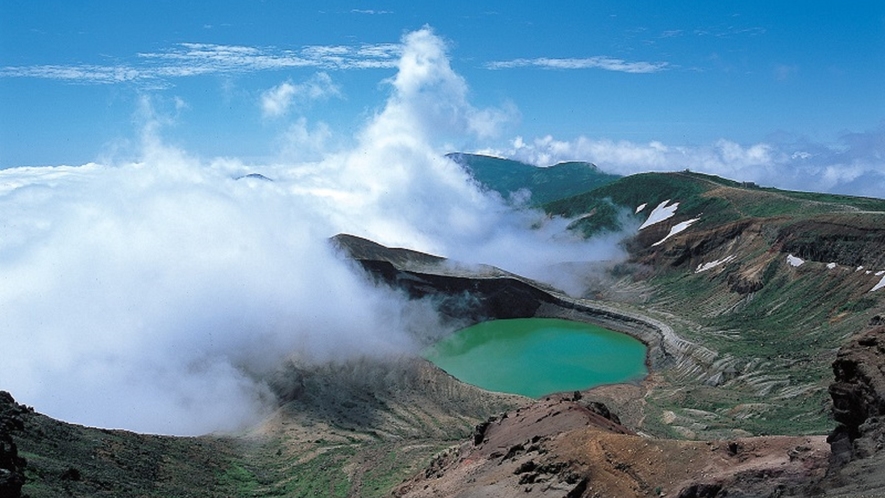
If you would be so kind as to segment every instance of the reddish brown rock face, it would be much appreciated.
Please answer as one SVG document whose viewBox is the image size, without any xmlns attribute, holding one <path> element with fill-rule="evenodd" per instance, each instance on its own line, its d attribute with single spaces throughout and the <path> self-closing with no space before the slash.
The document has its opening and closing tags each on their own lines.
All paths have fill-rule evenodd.
<svg viewBox="0 0 885 498">
<path fill-rule="evenodd" d="M 644 437 L 634 434 L 601 404 L 582 400 L 579 396 L 559 395 L 548 397 L 532 405 L 491 418 L 477 427 L 472 440 L 439 455 L 428 468 L 400 486 L 394 493 L 399 496 L 416 498 L 438 496 L 533 496 L 537 497 L 652 496 L 712 497 L 717 496 L 766 496 L 774 489 L 788 489 L 803 496 L 825 473 L 829 453 L 823 436 L 805 437 L 775 436 L 737 439 L 730 441 L 679 441 Z"/>
</svg>

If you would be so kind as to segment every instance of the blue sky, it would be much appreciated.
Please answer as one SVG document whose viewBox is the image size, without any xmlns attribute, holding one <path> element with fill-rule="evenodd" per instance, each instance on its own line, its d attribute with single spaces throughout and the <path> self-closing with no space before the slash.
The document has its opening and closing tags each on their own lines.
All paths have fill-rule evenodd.
<svg viewBox="0 0 885 498">
<path fill-rule="evenodd" d="M 0 167 L 88 163 L 136 155 L 145 95 L 151 99 L 151 112 L 164 117 L 164 138 L 202 157 L 233 156 L 255 161 L 279 157 L 286 130 L 299 122 L 308 130 L 329 129 L 325 147 L 345 146 L 388 96 L 404 34 L 428 26 L 446 42 L 452 68 L 467 81 L 471 105 L 497 111 L 496 125 L 488 133 L 445 136 L 440 148 L 489 152 L 535 162 L 577 158 L 603 163 L 607 155 L 593 153 L 585 144 L 624 144 L 641 149 L 656 143 L 688 153 L 723 155 L 720 140 L 746 149 L 761 144 L 782 155 L 815 156 L 813 171 L 820 175 L 825 162 L 839 165 L 858 156 L 834 158 L 857 140 L 871 142 L 881 168 L 883 121 L 885 117 L 885 5 L 880 2 L 656 2 L 455 2 L 442 5 L 414 2 L 214 2 L 209 8 L 176 2 L 7 2 L 0 7 Z M 285 107 L 269 114 L 262 106 L 262 94 L 285 84 L 290 85 Z M 624 155 L 608 167 L 617 172 L 678 167 L 670 159 L 627 165 Z M 808 185 L 829 190 L 852 190 L 850 179 Z M 712 171 L 731 175 L 748 165 L 742 162 Z M 778 176 L 749 173 L 749 179 L 768 180 Z M 801 172 L 785 187 L 801 187 Z M 515 139 L 531 147 L 514 148 Z M 705 164 L 686 160 L 686 168 Z M 550 139 L 565 146 L 550 148 Z"/>
</svg>

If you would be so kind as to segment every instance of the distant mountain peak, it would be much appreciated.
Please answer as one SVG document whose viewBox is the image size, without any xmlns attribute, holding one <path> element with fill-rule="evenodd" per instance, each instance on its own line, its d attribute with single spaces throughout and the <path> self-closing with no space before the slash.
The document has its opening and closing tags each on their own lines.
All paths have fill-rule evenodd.
<svg viewBox="0 0 885 498">
<path fill-rule="evenodd" d="M 497 192 L 506 199 L 521 189 L 528 189 L 532 194 L 530 203 L 537 206 L 576 195 L 616 181 L 620 176 L 602 172 L 592 163 L 576 161 L 561 162 L 551 166 L 541 167 L 510 159 L 474 154 L 458 152 L 446 156 L 462 166 L 486 189 Z"/>
</svg>

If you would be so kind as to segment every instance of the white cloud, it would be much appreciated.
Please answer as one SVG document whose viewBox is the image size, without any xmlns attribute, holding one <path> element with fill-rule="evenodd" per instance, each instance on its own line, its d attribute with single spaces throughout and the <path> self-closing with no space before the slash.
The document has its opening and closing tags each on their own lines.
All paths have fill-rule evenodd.
<svg viewBox="0 0 885 498">
<path fill-rule="evenodd" d="M 403 44 L 385 43 L 349 45 L 306 46 L 298 48 L 287 48 L 196 43 L 180 43 L 166 50 L 138 53 L 135 61 L 109 66 L 90 64 L 64 65 L 10 66 L 0 68 L 0 77 L 25 77 L 51 79 L 82 83 L 107 84 L 134 82 L 158 84 L 159 81 L 210 74 L 232 74 L 300 68 L 311 68 L 334 70 L 393 68 L 400 64 L 399 58 L 405 48 Z M 540 58 L 490 62 L 485 65 L 492 70 L 525 67 L 537 67 L 549 69 L 586 69 L 591 68 L 630 73 L 651 73 L 666 70 L 670 64 L 663 62 L 629 61 L 605 56 L 584 58 Z"/>
<path fill-rule="evenodd" d="M 350 13 L 362 14 L 373 15 L 377 15 L 392 14 L 394 11 L 384 10 L 360 9 L 352 9 Z"/>
<path fill-rule="evenodd" d="M 273 164 L 248 163 L 236 158 L 204 160 L 162 142 L 162 124 L 147 97 L 139 114 L 145 121 L 142 156 L 135 162 L 51 168 L 0 169 L 0 309 L 1 379 L 17 398 L 50 415 L 78 423 L 165 433 L 191 434 L 252 424 L 272 402 L 264 378 L 287 357 L 295 356 L 304 361 L 337 361 L 367 355 L 415 354 L 416 336 L 442 332 L 427 303 L 407 303 L 391 291 L 369 285 L 329 248 L 327 238 L 339 232 L 355 233 L 385 243 L 443 254 L 468 263 L 490 263 L 538 278 L 551 277 L 550 264 L 621 257 L 616 239 L 590 243 L 564 234 L 565 220 L 548 219 L 540 212 L 514 211 L 499 198 L 481 193 L 462 169 L 439 152 L 433 125 L 442 122 L 465 124 L 477 111 L 466 99 L 467 84 L 450 68 L 443 42 L 428 29 L 406 35 L 390 98 L 358 135 L 353 149 L 330 154 L 314 153 L 309 162 L 290 158 Z M 322 148 L 329 128 L 300 120 L 290 129 L 292 146 Z M 256 172 L 273 181 L 245 177 Z"/>
<path fill-rule="evenodd" d="M 522 137 L 513 138 L 509 147 L 501 149 L 488 149 L 481 152 L 544 166 L 563 161 L 578 160 L 591 162 L 608 172 L 625 175 L 649 171 L 674 171 L 688 169 L 717 175 L 740 181 L 752 181 L 763 185 L 789 189 L 807 190 L 879 197 L 885 192 L 885 127 L 873 131 L 847 134 L 831 145 L 811 143 L 804 141 L 759 143 L 744 145 L 723 138 L 705 146 L 668 145 L 657 141 L 641 143 L 582 137 L 572 140 L 558 140 L 550 135 L 527 141 Z"/>
<path fill-rule="evenodd" d="M 548 69 L 561 69 L 566 70 L 591 68 L 630 73 L 652 73 L 667 70 L 668 62 L 648 62 L 644 61 L 630 62 L 620 59 L 603 56 L 584 58 L 553 58 L 515 59 L 507 61 L 497 61 L 491 62 L 486 65 L 489 69 L 504 69 L 528 67 L 536 67 Z"/>
<path fill-rule="evenodd" d="M 408 34 L 403 41 L 404 48 L 399 62 L 397 75 L 390 81 L 395 90 L 392 102 L 397 105 L 390 105 L 378 119 L 388 121 L 390 127 L 409 126 L 412 133 L 423 133 L 427 139 L 432 132 L 435 140 L 442 140 L 451 135 L 463 135 L 463 130 L 468 130 L 481 138 L 496 136 L 503 125 L 513 120 L 518 113 L 513 105 L 507 105 L 502 108 L 477 109 L 468 102 L 469 89 L 464 79 L 451 68 L 446 51 L 446 43 L 427 28 Z"/>
<path fill-rule="evenodd" d="M 0 77 L 29 77 L 76 82 L 99 83 L 107 84 L 133 81 L 142 77 L 142 72 L 135 68 L 126 66 L 110 66 L 88 65 L 69 66 L 55 65 L 36 65 L 38 66 L 10 67 L 0 68 Z"/>
<path fill-rule="evenodd" d="M 280 140 L 281 146 L 280 151 L 281 157 L 288 161 L 312 161 L 321 159 L 327 150 L 328 143 L 332 137 L 332 131 L 327 124 L 320 122 L 311 129 L 308 125 L 306 118 L 301 117 L 289 126 Z"/>
<path fill-rule="evenodd" d="M 10 66 L 0 68 L 0 77 L 24 77 L 49 79 L 80 83 L 99 84 L 110 84 L 133 82 L 156 85 L 165 80 L 211 74 L 234 74 L 287 69 L 303 67 L 330 70 L 385 68 L 395 68 L 402 46 L 388 43 L 348 46 L 310 46 L 292 49 L 199 43 L 181 43 L 165 51 L 137 53 L 136 61 L 109 66 L 90 64 L 64 65 Z"/>
<path fill-rule="evenodd" d="M 316 74 L 304 83 L 294 84 L 288 81 L 274 87 L 264 92 L 261 97 L 261 106 L 263 114 L 267 117 L 277 117 L 286 114 L 295 102 L 307 102 L 341 96 L 340 88 L 332 82 L 331 76 L 324 72 Z"/>
</svg>

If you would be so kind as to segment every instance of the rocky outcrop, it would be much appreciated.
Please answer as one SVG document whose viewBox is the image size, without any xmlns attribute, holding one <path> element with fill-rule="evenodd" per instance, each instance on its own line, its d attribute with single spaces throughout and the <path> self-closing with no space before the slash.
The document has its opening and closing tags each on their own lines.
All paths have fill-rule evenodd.
<svg viewBox="0 0 885 498">
<path fill-rule="evenodd" d="M 679 267 L 690 263 L 721 248 L 730 246 L 742 237 L 749 238 L 756 237 L 760 230 L 759 222 L 751 219 L 743 219 L 738 221 L 724 224 L 708 230 L 698 230 L 688 231 L 679 238 L 679 243 L 668 244 L 659 249 L 653 244 L 667 235 L 668 227 L 664 223 L 654 231 L 641 232 L 637 237 L 636 241 L 641 246 L 635 250 L 639 261 L 650 265 L 659 266 Z"/>
<path fill-rule="evenodd" d="M 480 266 L 467 269 L 459 267 L 443 258 L 403 248 L 390 248 L 362 238 L 340 233 L 331 242 L 349 258 L 355 261 L 377 282 L 386 284 L 404 291 L 413 299 L 430 298 L 434 300 L 440 312 L 451 319 L 473 323 L 492 318 L 513 318 L 532 317 L 542 302 L 552 300 L 542 285 L 493 267 Z"/>
<path fill-rule="evenodd" d="M 436 496 L 460 496 L 468 489 L 477 496 L 567 496 L 576 498 L 584 495 L 590 480 L 576 461 L 559 456 L 557 440 L 570 431 L 587 429 L 614 434 L 633 434 L 627 428 L 616 422 L 617 418 L 601 403 L 580 403 L 581 393 L 570 395 L 551 395 L 529 406 L 490 417 L 476 426 L 471 441 L 438 454 L 426 469 L 394 490 L 394 496 L 411 497 Z"/>
<path fill-rule="evenodd" d="M 835 380 L 829 389 L 833 402 L 833 417 L 839 424 L 829 438 L 835 465 L 843 464 L 855 459 L 868 458 L 880 452 L 885 446 L 885 326 L 879 325 L 869 329 L 841 348 L 833 365 Z"/>
<path fill-rule="evenodd" d="M 881 249 L 885 244 L 885 228 L 883 228 L 881 216 L 856 216 L 832 214 L 808 220 L 797 221 L 782 228 L 778 237 L 778 243 L 783 246 L 783 251 L 794 254 L 802 259 L 827 262 L 833 261 L 846 266 L 881 267 L 885 262 L 885 253 Z"/>
<path fill-rule="evenodd" d="M 492 417 L 477 426 L 471 440 L 438 454 L 430 465 L 394 490 L 394 496 L 413 498 L 441 496 L 519 496 L 538 497 L 659 496 L 698 497 L 808 495 L 825 471 L 829 453 L 823 437 L 790 437 L 778 436 L 743 438 L 727 441 L 678 441 L 638 436 L 617 422 L 617 417 L 603 405 L 571 395 L 553 395 L 523 408 Z"/>
<path fill-rule="evenodd" d="M 23 430 L 24 426 L 22 415 L 28 410 L 24 406 L 17 404 L 9 393 L 5 391 L 0 391 L 0 498 L 16 498 L 21 496 L 21 489 L 25 481 L 24 470 L 26 466 L 26 460 L 19 456 L 17 447 L 12 437 L 12 432 Z"/>
</svg>

